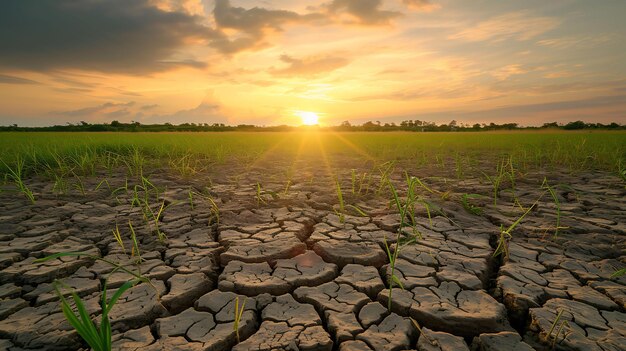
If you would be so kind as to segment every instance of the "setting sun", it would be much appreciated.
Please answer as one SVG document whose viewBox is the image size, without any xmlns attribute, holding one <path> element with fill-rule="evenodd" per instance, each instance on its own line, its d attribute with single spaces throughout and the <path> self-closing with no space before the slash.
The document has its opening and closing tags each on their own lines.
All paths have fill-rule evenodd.
<svg viewBox="0 0 626 351">
<path fill-rule="evenodd" d="M 303 125 L 313 126 L 314 125 L 318 125 L 319 123 L 319 117 L 316 113 L 308 111 L 298 111 L 297 110 L 296 115 L 300 117 Z"/>
</svg>

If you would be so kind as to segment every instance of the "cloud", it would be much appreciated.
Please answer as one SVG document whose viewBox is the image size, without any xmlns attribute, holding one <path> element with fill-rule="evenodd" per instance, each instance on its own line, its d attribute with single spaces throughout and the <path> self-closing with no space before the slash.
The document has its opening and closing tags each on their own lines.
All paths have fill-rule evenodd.
<svg viewBox="0 0 626 351">
<path fill-rule="evenodd" d="M 528 71 L 523 68 L 520 64 L 511 64 L 500 68 L 491 72 L 491 75 L 495 78 L 499 80 L 505 80 L 514 75 L 518 75 L 527 73 Z"/>
<path fill-rule="evenodd" d="M 52 71 L 62 69 L 78 69 L 105 72 L 139 74 L 167 70 L 180 65 L 203 67 L 202 63 L 187 59 L 175 60 L 172 57 L 184 57 L 183 49 L 191 42 L 204 42 L 212 36 L 212 29 L 202 24 L 201 17 L 182 12 L 168 12 L 155 7 L 147 0 L 111 0 L 107 1 L 91 0 L 80 1 L 64 0 L 20 0 L 3 4 L 0 13 L 0 46 L 2 50 L 0 57 L 0 67 L 40 71 Z"/>
<path fill-rule="evenodd" d="M 398 90 L 385 93 L 358 96 L 347 99 L 349 101 L 355 102 L 366 101 L 385 100 L 390 101 L 412 101 L 423 98 L 446 99 L 453 99 L 467 96 L 475 86 L 470 86 L 464 85 L 463 87 L 435 88 L 431 87 L 429 88 L 407 89 Z"/>
<path fill-rule="evenodd" d="M 612 40 L 612 35 L 602 34 L 604 35 L 592 36 L 578 36 L 580 37 L 573 36 L 563 37 L 548 39 L 541 40 L 536 43 L 539 45 L 556 49 L 581 48 L 589 48 L 594 47 L 598 45 L 606 43 Z"/>
<path fill-rule="evenodd" d="M 299 59 L 286 55 L 281 55 L 280 60 L 288 64 L 287 67 L 279 69 L 270 69 L 270 73 L 277 76 L 313 76 L 319 74 L 333 71 L 349 64 L 349 60 L 345 58 L 336 56 L 312 56 Z"/>
<path fill-rule="evenodd" d="M 39 84 L 39 82 L 32 80 L 24 78 L 12 76 L 8 75 L 0 74 L 0 84 Z"/>
<path fill-rule="evenodd" d="M 201 16 L 204 15 L 204 6 L 201 0 L 149 0 L 150 4 L 151 4 L 161 10 L 169 12 L 180 12 L 187 13 L 191 15 L 197 15 Z"/>
<path fill-rule="evenodd" d="M 440 5 L 432 3 L 432 1 L 428 0 L 402 0 L 402 1 L 405 5 L 411 9 L 421 11 L 431 11 L 439 8 L 441 6 Z"/>
<path fill-rule="evenodd" d="M 111 119 L 115 119 L 120 118 L 127 117 L 131 115 L 131 111 L 130 110 L 126 108 L 122 108 L 122 109 L 112 111 L 104 114 L 107 118 Z"/>
<path fill-rule="evenodd" d="M 159 105 L 157 104 L 152 104 L 148 105 L 144 105 L 139 108 L 142 110 L 149 110 L 159 107 Z"/>
<path fill-rule="evenodd" d="M 338 15 L 347 14 L 358 22 L 355 23 L 365 25 L 380 25 L 389 24 L 390 20 L 401 15 L 401 13 L 393 11 L 382 10 L 382 0 L 333 0 L 333 1 L 323 6 L 329 15 Z"/>
<path fill-rule="evenodd" d="M 249 49 L 259 48 L 264 46 L 264 40 L 268 31 L 282 31 L 282 26 L 286 24 L 305 23 L 322 19 L 321 14 L 310 14 L 302 15 L 292 11 L 280 10 L 273 10 L 257 7 L 247 9 L 240 7 L 233 7 L 229 0 L 216 0 L 213 14 L 217 27 L 213 34 L 211 41 L 211 46 L 223 53 L 230 54 Z M 236 30 L 236 34 L 228 36 L 223 29 Z"/>
<path fill-rule="evenodd" d="M 82 108 L 80 109 L 64 111 L 53 111 L 49 113 L 52 115 L 60 116 L 77 117 L 88 117 L 93 116 L 99 114 L 109 114 L 120 110 L 124 110 L 128 107 L 132 107 L 135 103 L 134 101 L 123 103 L 114 103 L 110 102 L 104 103 L 100 105 Z"/>
<path fill-rule="evenodd" d="M 227 123 L 228 119 L 223 115 L 220 104 L 207 100 L 203 101 L 196 107 L 189 109 L 180 110 L 173 113 L 146 115 L 142 115 L 140 119 L 147 123 L 171 123 L 175 124 L 183 122 L 184 123 L 207 123 L 211 124 L 216 123 Z"/>
<path fill-rule="evenodd" d="M 510 13 L 497 16 L 482 22 L 451 36 L 451 39 L 465 40 L 473 42 L 484 41 L 498 42 L 511 39 L 521 41 L 529 40 L 553 29 L 559 25 L 560 21 L 554 18 L 533 16 L 525 11 L 520 12 Z"/>
</svg>

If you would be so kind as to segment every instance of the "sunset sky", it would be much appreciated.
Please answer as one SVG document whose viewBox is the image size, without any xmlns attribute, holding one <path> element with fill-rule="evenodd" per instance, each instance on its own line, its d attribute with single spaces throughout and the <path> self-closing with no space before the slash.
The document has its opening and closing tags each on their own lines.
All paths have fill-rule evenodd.
<svg viewBox="0 0 626 351">
<path fill-rule="evenodd" d="M 577 120 L 626 123 L 626 0 L 328 0 L 324 1 L 180 0 L 9 0 L 0 2 L 0 125 L 16 124 L 27 126 L 88 122 L 133 121 L 144 123 L 211 123 L 273 125 L 281 124 L 300 125 L 304 116 L 319 115 L 321 125 L 370 121 L 390 122 L 415 119 L 444 123 L 454 119 L 462 123 L 515 122 L 526 125 Z"/>
</svg>

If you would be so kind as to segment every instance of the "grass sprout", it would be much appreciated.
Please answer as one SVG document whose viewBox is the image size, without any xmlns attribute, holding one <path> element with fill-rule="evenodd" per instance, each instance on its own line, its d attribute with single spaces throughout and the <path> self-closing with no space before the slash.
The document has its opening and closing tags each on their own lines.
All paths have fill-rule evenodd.
<svg viewBox="0 0 626 351">
<path fill-rule="evenodd" d="M 539 198 L 534 204 L 529 207 L 521 216 L 506 229 L 505 230 L 503 225 L 500 225 L 500 232 L 498 240 L 498 244 L 494 252 L 493 256 L 496 257 L 502 255 L 505 261 L 508 260 L 509 256 L 508 241 L 513 238 L 511 233 L 522 221 L 531 211 L 538 204 Z"/>
<path fill-rule="evenodd" d="M 133 245 L 132 248 L 131 253 L 131 257 L 137 257 L 136 262 L 137 264 L 141 263 L 142 261 L 137 238 L 135 231 L 132 224 L 132 222 L 129 218 L 129 227 L 131 234 L 131 240 Z M 140 266 L 138 265 L 139 275 L 141 275 Z"/>
<path fill-rule="evenodd" d="M 345 222 L 345 216 L 346 212 L 344 199 L 343 194 L 340 183 L 337 177 L 335 179 L 335 188 L 338 199 L 339 205 L 339 210 L 334 209 L 336 213 L 339 217 L 340 222 L 343 223 Z"/>
<path fill-rule="evenodd" d="M 119 230 L 119 226 L 116 224 L 115 228 L 112 232 L 115 239 L 121 248 L 124 254 L 126 254 L 126 249 Z"/>
<path fill-rule="evenodd" d="M 188 197 L 190 205 L 191 210 L 193 211 L 194 209 L 193 192 L 191 189 L 188 192 Z"/>
<path fill-rule="evenodd" d="M 82 300 L 75 291 L 71 291 L 70 294 L 75 306 L 76 312 L 72 309 L 70 302 L 61 290 L 63 284 L 57 280 L 53 283 L 54 289 L 60 300 L 62 313 L 70 324 L 93 351 L 106 351 L 111 350 L 111 337 L 112 333 L 109 315 L 111 311 L 119 299 L 127 290 L 140 283 L 144 282 L 156 289 L 149 279 L 131 271 L 122 265 L 100 257 L 81 252 L 62 252 L 38 259 L 34 262 L 38 263 L 42 263 L 47 261 L 64 257 L 87 257 L 94 260 L 98 260 L 111 265 L 113 269 L 104 281 L 102 290 L 100 303 L 101 311 L 101 320 L 98 326 L 93 320 L 90 314 Z M 118 271 L 122 271 L 133 277 L 120 286 L 109 299 L 107 295 L 107 285 L 108 277 Z"/>
<path fill-rule="evenodd" d="M 246 300 L 244 299 L 240 307 L 239 302 L 239 297 L 238 295 L 235 299 L 235 305 L 234 320 L 233 329 L 235 333 L 238 344 L 240 342 L 239 327 L 242 316 L 245 309 L 245 304 Z"/>
<path fill-rule="evenodd" d="M 483 196 L 479 194 L 463 194 L 461 198 L 461 203 L 465 210 L 474 215 L 480 216 L 483 212 L 482 208 L 478 207 L 470 202 L 471 199 L 475 199 Z"/>
<path fill-rule="evenodd" d="M 550 195 L 554 202 L 556 207 L 556 222 L 555 231 L 553 235 L 553 239 L 557 239 L 560 229 L 567 229 L 567 227 L 561 227 L 561 209 L 560 202 L 556 193 L 553 187 L 548 183 L 547 178 L 544 177 L 543 184 L 542 182 L 541 188 L 546 190 Z"/>
<path fill-rule="evenodd" d="M 411 317 L 409 317 L 410 320 L 414 327 L 418 330 L 419 334 L 425 338 L 428 343 L 434 346 L 438 346 L 437 345 L 436 341 L 433 340 L 428 337 L 423 331 L 421 327 L 417 321 Z"/>
<path fill-rule="evenodd" d="M 611 276 L 611 278 L 618 278 L 622 276 L 626 275 L 626 268 L 622 268 L 614 272 Z"/>
<path fill-rule="evenodd" d="M 275 192 L 270 190 L 266 190 L 262 188 L 261 184 L 258 182 L 256 184 L 256 190 L 255 197 L 257 202 L 257 206 L 259 206 L 262 204 L 267 204 L 266 196 L 268 195 L 273 199 L 275 200 L 279 198 L 278 194 Z"/>
<path fill-rule="evenodd" d="M 563 309 L 559 309 L 555 319 L 552 324 L 547 334 L 548 339 L 552 341 L 551 346 L 554 350 L 558 341 L 558 338 L 562 331 L 564 327 L 570 328 L 569 324 L 567 320 L 562 321 L 560 324 L 558 323 L 560 320 L 564 311 Z M 557 327 L 557 323 L 559 325 L 556 333 L 553 338 L 552 334 Z M 570 332 L 565 332 L 563 339 L 564 340 Z"/>
<path fill-rule="evenodd" d="M 28 186 L 24 182 L 23 175 L 25 164 L 25 160 L 18 155 L 16 159 L 15 166 L 13 167 L 10 166 L 3 161 L 2 162 L 8 171 L 7 175 L 10 180 L 15 184 L 19 191 L 25 195 L 30 201 L 33 205 L 35 202 L 35 198 L 33 193 Z"/>
<path fill-rule="evenodd" d="M 415 228 L 414 209 L 414 205 L 418 199 L 414 191 L 417 181 L 415 177 L 408 177 L 407 182 L 407 198 L 403 201 L 399 196 L 396 189 L 391 182 L 387 183 L 390 189 L 393 197 L 393 201 L 400 216 L 400 224 L 397 231 L 395 250 L 392 251 L 385 235 L 383 238 L 384 245 L 388 257 L 390 272 L 388 278 L 389 291 L 388 296 L 388 301 L 387 305 L 388 311 L 391 311 L 393 293 L 393 289 L 396 285 L 404 290 L 403 284 L 395 273 L 395 269 L 398 256 L 404 246 L 408 245 L 415 242 L 419 237 L 421 240 L 421 234 L 411 236 L 403 240 L 404 228 L 411 226 Z M 411 225 L 407 221 L 407 217 L 411 218 Z"/>
<path fill-rule="evenodd" d="M 378 168 L 380 175 L 380 180 L 377 192 L 376 191 L 377 195 L 383 194 L 382 193 L 382 191 L 386 188 L 388 183 L 390 183 L 390 176 L 393 172 L 395 168 L 395 161 L 387 161 L 378 166 Z"/>
</svg>

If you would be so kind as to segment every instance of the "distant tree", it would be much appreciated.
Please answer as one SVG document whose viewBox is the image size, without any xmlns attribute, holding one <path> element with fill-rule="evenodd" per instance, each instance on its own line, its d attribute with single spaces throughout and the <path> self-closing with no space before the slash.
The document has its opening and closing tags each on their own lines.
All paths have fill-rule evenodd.
<svg viewBox="0 0 626 351">
<path fill-rule="evenodd" d="M 378 126 L 372 122 L 370 121 L 366 121 L 362 126 L 364 130 L 375 130 Z"/>
<path fill-rule="evenodd" d="M 581 121 L 574 121 L 576 122 L 571 122 L 566 124 L 563 128 L 567 130 L 575 130 L 584 129 L 586 126 L 585 122 Z"/>
<path fill-rule="evenodd" d="M 542 126 L 542 128 L 558 128 L 559 126 L 557 122 L 551 122 L 549 123 L 544 123 Z"/>
<path fill-rule="evenodd" d="M 518 124 L 516 123 L 507 123 L 502 125 L 503 128 L 511 130 L 512 129 L 516 129 L 518 126 Z"/>
<path fill-rule="evenodd" d="M 115 120 L 114 120 L 110 123 L 111 127 L 116 127 L 116 128 L 121 126 L 121 123 L 119 121 Z"/>
<path fill-rule="evenodd" d="M 482 126 L 478 123 L 475 124 L 471 127 L 476 130 L 479 130 L 481 127 Z"/>
</svg>

